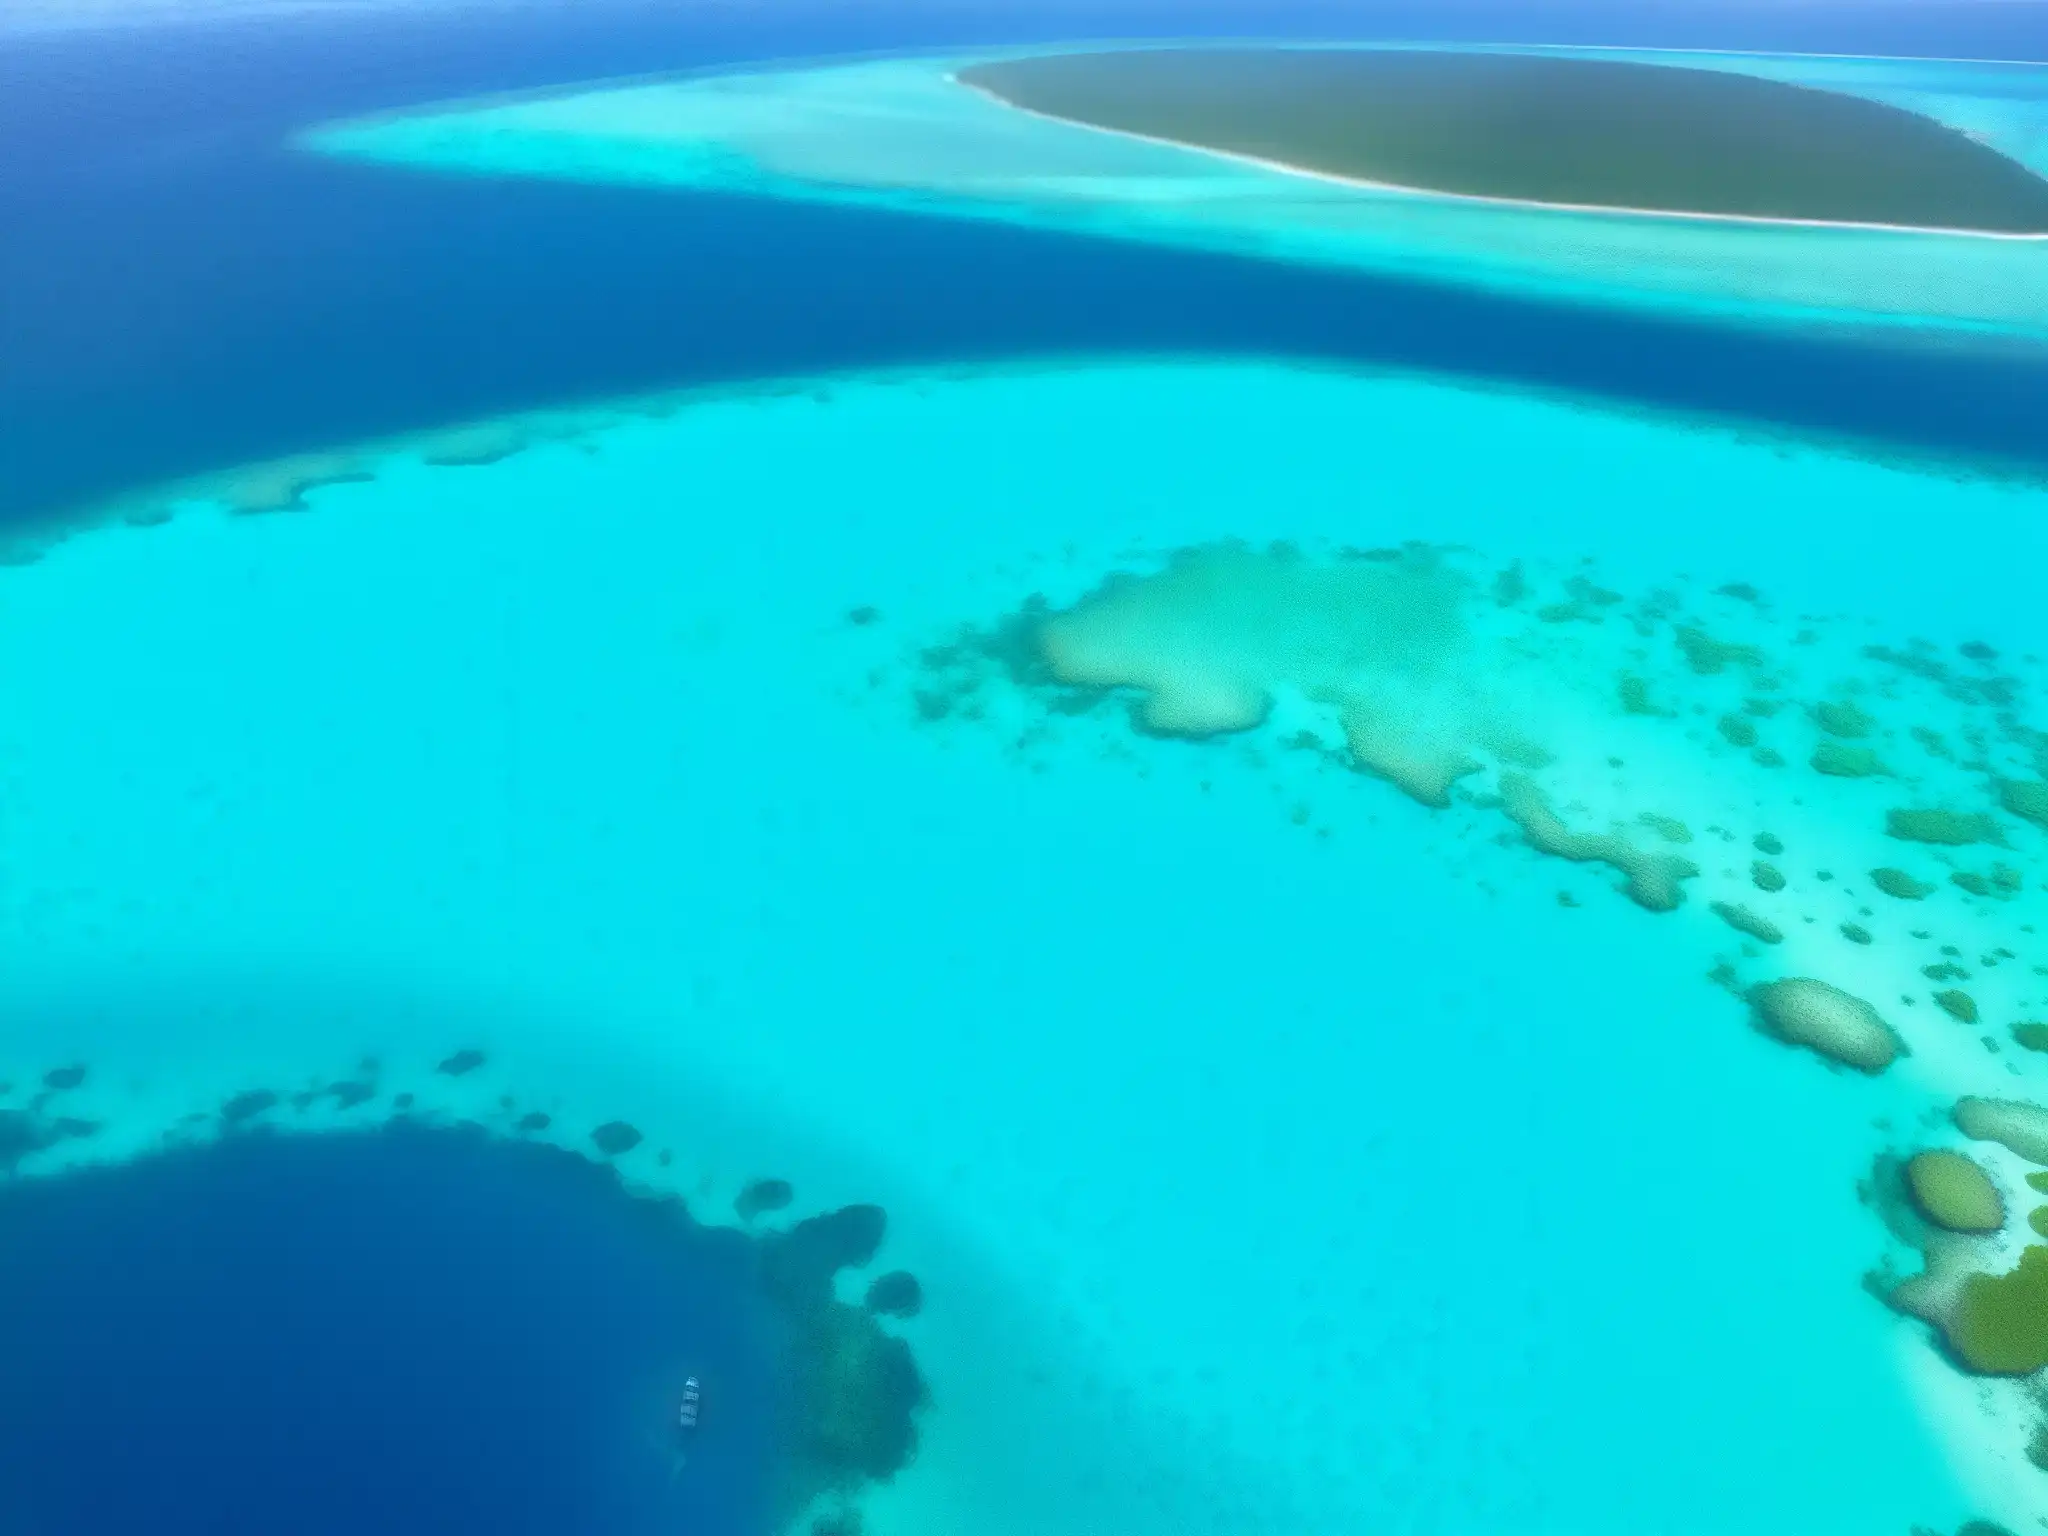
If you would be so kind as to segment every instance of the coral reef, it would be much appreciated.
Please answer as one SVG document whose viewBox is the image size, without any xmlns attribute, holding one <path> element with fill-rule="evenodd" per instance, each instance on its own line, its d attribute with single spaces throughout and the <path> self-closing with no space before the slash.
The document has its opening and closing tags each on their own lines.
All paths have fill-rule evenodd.
<svg viewBox="0 0 2048 1536">
<path fill-rule="evenodd" d="M 1690 860 L 1673 854 L 1642 851 L 1618 833 L 1600 834 L 1570 831 L 1549 805 L 1534 781 L 1521 774 L 1502 775 L 1499 790 L 1503 812 L 1520 827 L 1527 842 L 1541 852 L 1573 862 L 1593 862 L 1607 865 L 1623 876 L 1623 893 L 1649 911 L 1662 912 L 1675 910 L 1684 901 L 1683 882 L 1698 875 L 1699 867 Z"/>
<path fill-rule="evenodd" d="M 1916 1208 L 1928 1220 L 1949 1231 L 1964 1233 L 1985 1233 L 1998 1231 L 2005 1225 L 2005 1205 L 1992 1181 L 1972 1159 L 1946 1148 L 1919 1152 L 1906 1163 L 1904 1171 Z"/>
<path fill-rule="evenodd" d="M 2022 1101 L 1967 1097 L 1958 1101 L 1953 1112 L 1954 1123 L 1964 1135 L 1974 1140 L 1996 1142 L 2022 1158 L 2037 1165 L 2048 1166 L 2048 1111 L 2035 1104 Z"/>
<path fill-rule="evenodd" d="M 741 1189 L 734 1201 L 734 1212 L 743 1222 L 751 1222 L 764 1214 L 786 1209 L 793 1202 L 794 1194 L 792 1186 L 785 1180 L 768 1178 L 752 1180 Z"/>
<path fill-rule="evenodd" d="M 1800 1046 L 1866 1074 L 1880 1074 L 1905 1052 L 1904 1043 L 1869 1003 L 1826 982 L 1810 978 L 1789 978 L 1756 986 L 1749 997 L 1766 1031 L 1786 1043 Z"/>
<path fill-rule="evenodd" d="M 1977 843 L 2000 843 L 2004 841 L 1995 821 L 1984 813 L 1961 813 L 1939 809 L 1893 809 L 1886 814 L 1886 833 L 1895 839 L 1947 846 L 1962 846 Z"/>
<path fill-rule="evenodd" d="M 1916 901 L 1924 899 L 1937 888 L 1933 885 L 1919 880 L 1907 872 L 1894 867 L 1879 867 L 1870 871 L 1870 879 L 1880 892 L 1895 899 Z"/>
<path fill-rule="evenodd" d="M 2048 1366 L 2048 1246 L 2035 1244 L 2024 1249 L 2014 1270 L 1998 1275 L 1972 1274 L 1964 1280 L 1954 1314 L 1946 1327 L 1949 1343 L 1966 1368 L 1985 1375 L 2025 1375 Z"/>
<path fill-rule="evenodd" d="M 621 1155 L 632 1150 L 643 1141 L 643 1134 L 631 1124 L 621 1121 L 611 1121 L 598 1126 L 591 1134 L 591 1140 L 603 1154 L 609 1157 Z"/>
<path fill-rule="evenodd" d="M 878 1206 L 855 1205 L 803 1221 L 786 1231 L 761 1238 L 760 1275 L 769 1296 L 791 1321 L 797 1336 L 792 1390 L 797 1409 L 798 1456 L 790 1492 L 792 1507 L 803 1508 L 822 1495 L 890 1477 L 907 1465 L 916 1447 L 916 1415 L 927 1399 L 926 1387 L 905 1341 L 881 1329 L 876 1311 L 837 1300 L 834 1279 L 842 1269 L 865 1267 L 873 1258 L 886 1231 L 886 1216 Z"/>
</svg>

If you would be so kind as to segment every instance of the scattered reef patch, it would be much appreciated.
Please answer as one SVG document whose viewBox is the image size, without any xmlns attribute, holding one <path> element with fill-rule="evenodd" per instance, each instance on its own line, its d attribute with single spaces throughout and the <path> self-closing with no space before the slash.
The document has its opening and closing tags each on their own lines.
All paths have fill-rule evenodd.
<svg viewBox="0 0 2048 1536">
<path fill-rule="evenodd" d="M 2048 1365 L 2048 1246 L 2034 1244 L 2023 1250 L 2016 1268 L 2003 1274 L 1973 1274 L 1964 1279 L 1955 1313 L 1948 1326 L 1948 1341 L 1968 1370 L 1987 1375 L 2027 1375 Z"/>
<path fill-rule="evenodd" d="M 1984 813 L 1962 813 L 1939 809 L 1893 809 L 1886 814 L 1886 834 L 1896 839 L 1937 845 L 1960 846 L 1978 843 L 2000 843 L 2004 840 L 1994 819 Z"/>
<path fill-rule="evenodd" d="M 1521 829 L 1526 840 L 1539 851 L 1568 861 L 1602 863 L 1622 874 L 1624 894 L 1649 911 L 1664 912 L 1676 909 L 1684 899 L 1683 882 L 1699 874 L 1698 866 L 1690 860 L 1674 854 L 1643 851 L 1619 833 L 1571 832 L 1553 811 L 1534 782 L 1521 774 L 1503 775 L 1499 791 L 1503 812 Z"/>
<path fill-rule="evenodd" d="M 1863 778 L 1888 775 L 1890 771 L 1872 748 L 1852 746 L 1830 739 L 1817 744 L 1810 758 L 1810 766 L 1817 772 L 1830 777 L 1849 778 Z"/>
<path fill-rule="evenodd" d="M 2048 1110 L 2030 1102 L 1972 1097 L 1965 1097 L 1956 1104 L 1953 1114 L 1954 1123 L 1961 1132 L 1972 1139 L 1997 1143 L 2027 1161 L 2048 1167 Z"/>
<path fill-rule="evenodd" d="M 822 1497 L 853 1492 L 865 1481 L 887 1479 L 908 1463 L 916 1446 L 916 1416 L 927 1400 L 927 1389 L 906 1342 L 881 1328 L 876 1311 L 837 1300 L 834 1281 L 841 1270 L 866 1267 L 880 1247 L 887 1221 L 881 1208 L 863 1204 L 810 1218 L 762 1239 L 760 1272 L 768 1294 L 793 1322 L 796 1332 L 794 1388 L 800 1405 L 796 1494 L 805 1506 Z"/>
<path fill-rule="evenodd" d="M 1816 724 L 1828 734 L 1843 738 L 1861 738 L 1870 735 L 1875 723 L 1872 718 L 1853 701 L 1821 702 L 1814 706 L 1813 713 Z"/>
<path fill-rule="evenodd" d="M 88 1070 L 81 1064 L 50 1069 L 41 1075 L 42 1089 L 20 1108 L 0 1108 L 0 1178 L 13 1173 L 25 1159 L 72 1141 L 93 1137 L 101 1129 L 99 1121 L 66 1111 L 61 1101 L 85 1082 Z M 0 1098 L 9 1091 L 0 1084 Z"/>
<path fill-rule="evenodd" d="M 2004 1203 L 1992 1181 L 1975 1162 L 1962 1154 L 1943 1148 L 1916 1153 L 1905 1165 L 1905 1175 L 1918 1211 L 1928 1220 L 1949 1231 L 1964 1233 L 1986 1233 L 2000 1230 L 2005 1224 Z"/>
<path fill-rule="evenodd" d="M 753 1180 L 744 1185 L 734 1201 L 734 1212 L 742 1221 L 752 1222 L 762 1215 L 782 1210 L 788 1207 L 794 1199 L 794 1190 L 788 1181 L 770 1178 Z"/>
<path fill-rule="evenodd" d="M 1937 990 L 1933 995 L 1933 999 L 1942 1010 L 1958 1021 L 1967 1024 L 1975 1024 L 1980 1016 L 1977 1003 L 1970 993 L 1956 988 Z"/>
<path fill-rule="evenodd" d="M 1915 877 L 1908 872 L 1892 866 L 1881 866 L 1870 871 L 1870 878 L 1874 886 L 1885 895 L 1899 900 L 1918 901 L 1933 893 L 1936 887 Z"/>
<path fill-rule="evenodd" d="M 2002 779 L 1998 784 L 2000 803 L 2006 812 L 2048 829 L 2048 781 L 2037 779 Z"/>
<path fill-rule="evenodd" d="M 878 1276 L 870 1285 L 863 1302 L 868 1310 L 887 1316 L 914 1317 L 921 1311 L 923 1303 L 922 1286 L 912 1274 L 898 1270 Z"/>
<path fill-rule="evenodd" d="M 1905 1052 L 1904 1044 L 1871 1004 L 1828 983 L 1812 978 L 1790 978 L 1762 984 L 1752 989 L 1749 997 L 1766 1031 L 1786 1043 L 1800 1046 L 1866 1074 L 1880 1074 Z"/>
<path fill-rule="evenodd" d="M 1358 840 L 1360 861 L 1380 875 L 1372 829 L 1384 813 L 1436 823 L 1433 848 L 1492 895 L 1522 883 L 1561 908 L 1595 899 L 1517 855 L 1613 870 L 1613 889 L 1700 956 L 1702 974 L 1745 1005 L 1758 1031 L 1857 1075 L 1878 1076 L 1911 1054 L 1915 1071 L 1890 1075 L 1879 1129 L 1890 1130 L 1895 1097 L 1929 1094 L 1928 1124 L 1952 1103 L 1958 1129 L 2048 1166 L 2048 1116 L 2019 1095 L 2037 1092 L 2048 1027 L 2030 1024 L 2048 1004 L 2047 890 L 2029 785 L 2048 783 L 2048 737 L 2026 715 L 2035 680 L 1992 651 L 1870 644 L 1863 626 L 1804 616 L 1789 632 L 1766 606 L 1677 583 L 1632 596 L 1583 563 L 1499 562 L 1469 550 L 1414 544 L 1366 550 L 1227 544 L 1121 559 L 1126 568 L 1099 578 L 1069 554 L 1047 572 L 1065 602 L 1034 591 L 992 621 L 913 648 L 893 664 L 869 651 L 868 687 L 912 702 L 912 719 L 999 734 L 1018 762 L 1049 772 L 1076 746 L 1150 776 L 1186 772 L 1210 790 L 1210 762 L 1270 777 L 1289 825 Z M 1931 1148 L 1882 1178 L 1887 1239 L 1922 1252 L 1924 1272 L 1901 1275 L 1888 1254 L 1869 1275 L 1869 1292 L 1928 1324 L 1951 1365 L 1981 1376 L 1983 1361 L 2024 1359 L 2007 1317 L 2031 1296 L 2028 1267 L 1964 1288 L 2009 1227 L 1999 1158 Z M 1987 1412 L 2036 1418 L 2040 1410 L 1985 1380 Z M 1785 754 L 1812 753 L 1815 774 L 1784 773 Z M 2004 817 L 1968 808 L 1995 783 Z M 2000 857 L 1965 866 L 1960 851 L 1987 845 Z"/>
<path fill-rule="evenodd" d="M 1722 902 L 1711 903 L 1711 910 L 1736 930 L 1763 943 L 1777 944 L 1782 942 L 1784 935 L 1780 928 L 1745 905 Z"/>
<path fill-rule="evenodd" d="M 1132 689 L 1141 695 L 1135 719 L 1148 732 L 1197 738 L 1252 729 L 1265 719 L 1277 688 L 1285 686 L 1369 717 L 1384 713 L 1386 692 L 1402 682 L 1440 674 L 1462 651 L 1466 637 L 1461 605 L 1467 583 L 1453 569 L 1421 550 L 1391 559 L 1313 560 L 1291 549 L 1220 545 L 1185 551 L 1150 578 L 1114 577 L 1071 609 L 1045 617 L 1033 636 L 1049 676 L 1068 687 Z"/>
</svg>

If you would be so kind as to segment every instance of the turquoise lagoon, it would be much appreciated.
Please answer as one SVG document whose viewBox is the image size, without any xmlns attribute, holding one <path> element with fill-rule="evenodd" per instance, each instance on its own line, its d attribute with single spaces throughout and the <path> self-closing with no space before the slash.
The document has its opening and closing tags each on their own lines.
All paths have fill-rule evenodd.
<svg viewBox="0 0 2048 1536">
<path fill-rule="evenodd" d="M 753 1179 L 788 1179 L 798 1215 L 871 1200 L 890 1212 L 878 1265 L 917 1274 L 926 1306 L 900 1325 L 931 1387 L 914 1462 L 863 1499 L 871 1534 L 1950 1532 L 1979 1517 L 2025 1531 L 2047 1514 L 2030 1380 L 1963 1375 L 1926 1325 L 1873 1296 L 1933 1255 L 2000 1271 L 2018 1254 L 2030 1163 L 1949 1125 L 1957 1097 L 2039 1098 L 2048 1065 L 2007 1031 L 2043 1013 L 2043 831 L 1999 786 L 2037 782 L 2039 483 L 1564 398 L 1266 360 L 1086 357 L 796 379 L 537 414 L 236 471 L 139 495 L 0 578 L 7 838 L 0 1077 L 90 1060 L 73 1107 L 106 1129 L 38 1153 L 37 1167 L 135 1152 L 238 1091 L 329 1083 L 372 1056 L 424 1114 L 510 1127 L 538 1109 L 568 1146 L 621 1119 L 646 1137 L 615 1161 L 630 1182 L 720 1211 Z M 932 136 L 945 68 L 927 59 L 628 86 L 335 127 L 319 149 L 444 170 L 741 187 L 1429 271 L 1759 322 L 1911 327 L 1955 344 L 2033 345 L 2044 289 L 2038 244 L 1763 230 L 1765 262 L 1710 285 L 1728 231 L 1668 221 L 1614 244 L 1376 212 L 1362 223 L 1274 174 L 1039 124 Z M 1259 693 L 1257 719 L 1195 733 L 1146 725 L 1139 690 L 1048 676 L 1033 617 L 1161 591 L 1192 568 L 1210 585 L 1101 641 L 1095 664 L 1206 700 Z M 1748 989 L 1801 975 L 1870 1000 L 1909 1055 L 1868 1076 L 1761 1028 Z M 1936 1144 L 1969 1150 L 2013 1213 L 2006 1234 L 1943 1248 L 1898 1208 L 1896 1158 Z M 1363 610 L 1265 602 L 1304 572 L 1339 572 Z M 1970 836 L 1898 836 L 1897 809 L 1956 812 Z M 1617 889 L 1649 860 L 1684 891 L 1674 908 Z M 1904 90 L 1905 65 L 1801 63 Z M 1912 90 L 1982 85 L 1980 66 L 1936 66 Z M 306 1125 L 389 1112 L 336 1102 L 292 1112 Z M 1927 890 L 1897 899 L 1870 872 L 1896 865 Z M 473 1047 L 488 1063 L 457 1078 L 435 1064 Z M 1975 1024 L 1935 998 L 1966 986 Z"/>
</svg>

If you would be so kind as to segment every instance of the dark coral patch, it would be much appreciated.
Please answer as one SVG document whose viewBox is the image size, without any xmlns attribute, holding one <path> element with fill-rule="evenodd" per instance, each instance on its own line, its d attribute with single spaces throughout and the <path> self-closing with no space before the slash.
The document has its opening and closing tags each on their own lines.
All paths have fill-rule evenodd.
<svg viewBox="0 0 2048 1536">
<path fill-rule="evenodd" d="M 1902 900 L 1921 900 L 1934 891 L 1935 887 L 1914 877 L 1907 872 L 1893 867 L 1880 867 L 1869 872 L 1872 883 L 1887 896 Z"/>
<path fill-rule="evenodd" d="M 605 1156 L 618 1156 L 630 1151 L 639 1145 L 644 1138 L 642 1133 L 631 1124 L 623 1121 L 610 1121 L 596 1128 L 591 1134 L 592 1141 Z"/>
<path fill-rule="evenodd" d="M 52 1092 L 62 1092 L 75 1089 L 82 1085 L 87 1075 L 87 1068 L 83 1065 L 72 1065 L 47 1071 L 42 1078 L 44 1086 Z"/>
<path fill-rule="evenodd" d="M 795 1392 L 798 1405 L 799 1487 L 793 1491 L 806 1502 L 826 1492 L 892 1476 L 909 1462 L 916 1446 L 916 1415 L 929 1395 L 906 1342 L 884 1331 L 874 1313 L 837 1300 L 834 1280 L 841 1269 L 862 1267 L 872 1260 L 886 1229 L 886 1213 L 874 1205 L 854 1205 L 798 1223 L 794 1228 L 762 1238 L 760 1274 L 769 1295 L 797 1329 Z"/>
<path fill-rule="evenodd" d="M 266 1113 L 279 1102 L 279 1095 L 274 1091 L 266 1089 L 244 1091 L 233 1096 L 221 1106 L 220 1119 L 224 1125 L 231 1128 L 239 1126 Z"/>
<path fill-rule="evenodd" d="M 23 1159 L 65 1141 L 90 1136 L 100 1128 L 95 1122 L 69 1117 L 46 1118 L 37 1111 L 0 1111 L 0 1174 L 12 1174 Z"/>
<path fill-rule="evenodd" d="M 439 1063 L 436 1069 L 440 1074 L 457 1077 L 466 1075 L 484 1065 L 487 1059 L 485 1053 L 477 1049 L 465 1048 L 456 1052 Z"/>
<path fill-rule="evenodd" d="M 1959 989 L 1945 989 L 1934 993 L 1934 1000 L 1942 1009 L 1960 1022 L 1975 1023 L 1980 1015 L 1977 1004 L 1970 994 Z"/>
<path fill-rule="evenodd" d="M 923 1296 L 921 1284 L 909 1272 L 898 1270 L 878 1276 L 869 1286 L 863 1303 L 868 1311 L 883 1315 L 906 1318 L 916 1316 L 922 1309 Z"/>
<path fill-rule="evenodd" d="M 301 1109 L 309 1108 L 323 1099 L 331 1099 L 336 1109 L 349 1110 L 375 1097 L 376 1087 L 374 1081 L 366 1079 L 344 1079 L 295 1096 L 294 1106 Z"/>
<path fill-rule="evenodd" d="M 1981 1374 L 2026 1375 L 2048 1365 L 2048 1246 L 2032 1245 L 2023 1250 L 2017 1267 L 2005 1274 L 1971 1274 L 1964 1283 L 1955 1316 L 1948 1328 L 1949 1343 L 1968 1369 Z"/>
<path fill-rule="evenodd" d="M 1946 846 L 1965 846 L 1978 843 L 2002 843 L 2004 839 L 1994 819 L 1984 813 L 1960 813 L 1943 809 L 1910 808 L 1887 811 L 1886 833 L 1894 839 Z"/>
<path fill-rule="evenodd" d="M 752 1222 L 761 1215 L 786 1209 L 794 1198 L 793 1186 L 786 1180 L 770 1178 L 753 1180 L 743 1187 L 734 1200 L 734 1211 L 742 1221 Z"/>
</svg>

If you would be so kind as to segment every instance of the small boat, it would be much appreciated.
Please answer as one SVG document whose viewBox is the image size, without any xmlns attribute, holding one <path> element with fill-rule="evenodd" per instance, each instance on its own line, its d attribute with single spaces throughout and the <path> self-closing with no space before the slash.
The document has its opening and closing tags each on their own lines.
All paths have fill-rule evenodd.
<svg viewBox="0 0 2048 1536">
<path fill-rule="evenodd" d="M 696 1430 L 698 1425 L 701 1391 L 699 1379 L 691 1375 L 684 1384 L 677 1420 L 678 1430 L 686 1435 Z"/>
</svg>

